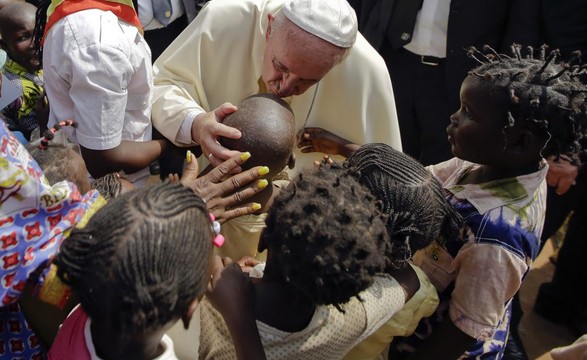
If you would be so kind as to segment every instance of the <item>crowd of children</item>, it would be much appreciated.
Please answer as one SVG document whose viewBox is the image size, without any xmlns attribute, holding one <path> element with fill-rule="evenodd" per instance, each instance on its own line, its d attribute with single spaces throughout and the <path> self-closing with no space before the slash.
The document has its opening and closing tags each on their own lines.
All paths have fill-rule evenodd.
<svg viewBox="0 0 587 360">
<path fill-rule="evenodd" d="M 294 114 L 288 102 L 273 94 L 256 94 L 242 100 L 222 123 L 238 130 L 241 138 L 218 137 L 218 145 L 239 153 L 215 167 L 200 172 L 195 156 L 187 150 L 185 172 L 166 181 L 144 186 L 145 166 L 172 147 L 166 140 L 152 140 L 149 116 L 151 70 L 131 2 L 121 0 L 117 9 L 98 6 L 99 12 L 112 11 L 112 18 L 101 18 L 90 8 L 73 9 L 57 1 L 49 9 L 49 27 L 70 14 L 82 12 L 74 27 L 89 19 L 106 26 L 129 19 L 121 29 L 126 39 L 136 38 L 141 56 L 129 49 L 132 73 L 125 73 L 129 93 L 144 85 L 141 99 L 125 94 L 132 103 L 105 108 L 96 100 L 88 111 L 129 113 L 137 121 L 122 121 L 115 128 L 85 120 L 79 132 L 76 115 L 85 110 L 73 101 L 61 103 L 53 114 L 66 113 L 77 121 L 52 119 L 53 128 L 47 129 L 48 109 L 39 54 L 33 43 L 36 7 L 22 0 L 0 2 L 0 45 L 8 57 L 2 73 L 23 95 L 1 110 L 0 147 L 0 353 L 1 359 L 178 359 L 181 352 L 167 333 L 176 323 L 199 328 L 200 336 L 189 340 L 200 345 L 188 358 L 213 359 L 502 359 L 510 323 L 511 303 L 539 251 L 546 201 L 547 158 L 561 158 L 579 166 L 587 123 L 587 69 L 580 64 L 580 53 L 568 63 L 557 62 L 557 51 L 526 49 L 513 44 L 511 56 L 489 49 L 468 49 L 469 56 L 480 63 L 461 83 L 461 106 L 447 121 L 447 132 L 454 159 L 427 167 L 385 143 L 355 144 L 324 129 L 307 127 L 297 137 Z M 341 164 L 327 158 L 285 180 L 276 180 L 283 169 L 295 167 L 294 147 L 305 153 L 319 152 L 346 157 Z M 58 80 L 60 66 L 68 67 L 71 76 L 80 76 L 78 64 L 58 63 L 57 39 L 49 39 L 52 80 Z M 77 133 L 76 144 L 54 136 L 63 130 Z M 49 85 L 54 98 L 64 97 L 57 82 Z M 62 23 L 53 29 L 55 37 L 72 30 Z M 86 56 L 97 40 L 88 31 L 82 41 L 89 41 Z M 83 88 L 93 81 L 89 77 L 72 81 Z"/>
</svg>

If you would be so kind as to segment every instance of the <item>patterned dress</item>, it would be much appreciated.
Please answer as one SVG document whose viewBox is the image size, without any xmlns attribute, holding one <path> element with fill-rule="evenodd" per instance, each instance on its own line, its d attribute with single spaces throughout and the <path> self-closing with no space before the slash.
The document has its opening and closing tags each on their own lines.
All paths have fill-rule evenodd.
<svg viewBox="0 0 587 360">
<path fill-rule="evenodd" d="M 7 124 L 9 130 L 22 132 L 27 140 L 30 140 L 31 132 L 39 126 L 35 107 L 44 92 L 43 85 L 43 71 L 40 70 L 34 73 L 30 73 L 23 67 L 12 60 L 8 59 L 2 72 L 16 87 L 22 91 L 23 95 L 1 110 L 3 117 Z"/>
<path fill-rule="evenodd" d="M 39 293 L 47 296 L 44 300 L 54 299 L 58 306 L 59 300 L 54 291 L 47 289 L 47 284 L 54 284 L 47 276 L 54 276 L 54 272 L 49 272 L 49 264 L 58 249 L 61 242 L 71 229 L 75 225 L 89 212 L 90 207 L 98 201 L 98 193 L 94 190 L 82 196 L 74 185 L 66 182 L 61 182 L 52 186 L 48 184 L 38 165 L 15 137 L 7 129 L 4 122 L 0 121 L 0 298 L 0 359 L 44 359 L 45 352 L 37 337 L 30 328 L 18 304 L 18 300 L 26 284 L 32 284 Z"/>
<path fill-rule="evenodd" d="M 479 184 L 460 185 L 461 180 L 479 165 L 455 158 L 428 168 L 443 185 L 449 201 L 463 217 L 464 225 L 459 238 L 436 241 L 415 254 L 414 261 L 427 274 L 439 293 L 440 305 L 434 315 L 422 320 L 413 336 L 396 340 L 394 358 L 404 358 L 415 350 L 442 320 L 448 316 L 459 329 L 478 341 L 459 359 L 501 359 L 507 338 L 510 319 L 511 299 L 518 290 L 540 248 L 540 240 L 546 207 L 546 174 L 549 166 L 543 160 L 538 171 L 526 175 Z"/>
</svg>

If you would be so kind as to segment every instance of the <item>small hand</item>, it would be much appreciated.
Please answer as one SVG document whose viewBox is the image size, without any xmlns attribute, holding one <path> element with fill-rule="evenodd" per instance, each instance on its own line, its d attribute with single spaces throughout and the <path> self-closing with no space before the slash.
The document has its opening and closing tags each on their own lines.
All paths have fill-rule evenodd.
<svg viewBox="0 0 587 360">
<path fill-rule="evenodd" d="M 190 151 L 187 155 L 188 164 L 180 181 L 184 185 L 191 188 L 200 196 L 205 200 L 208 208 L 215 216 L 217 221 L 222 222 L 226 221 L 235 217 L 256 212 L 260 209 L 259 204 L 255 203 L 242 204 L 243 201 L 262 190 L 265 186 L 260 187 L 258 180 L 262 175 L 259 174 L 260 166 L 255 167 L 241 173 L 233 174 L 231 173 L 247 160 L 250 154 L 246 153 L 239 153 L 214 168 L 208 173 L 198 178 L 198 166 L 194 156 Z M 234 204 L 241 204 L 237 207 L 231 208 Z M 252 183 L 255 185 L 246 186 Z"/>
<path fill-rule="evenodd" d="M 328 131 L 321 128 L 310 127 L 302 130 L 299 135 L 299 140 L 297 145 L 303 153 L 318 152 L 334 155 L 341 155 L 347 157 L 355 150 L 359 147 L 351 142 Z"/>
<path fill-rule="evenodd" d="M 548 185 L 556 188 L 556 193 L 561 195 L 567 192 L 573 184 L 575 186 L 575 180 L 579 172 L 579 167 L 562 158 L 557 159 L 556 161 L 554 157 L 547 158 L 549 166 L 548 172 L 546 178 Z"/>
<path fill-rule="evenodd" d="M 244 311 L 251 311 L 254 303 L 254 290 L 251 280 L 248 275 L 243 272 L 238 264 L 231 261 L 229 257 L 221 258 L 215 255 L 212 263 L 213 268 L 210 281 L 206 295 L 214 307 L 225 317 L 239 316 Z"/>
<path fill-rule="evenodd" d="M 241 268 L 243 272 L 248 274 L 253 271 L 253 267 L 254 267 L 262 262 L 250 256 L 245 256 L 236 262 Z"/>
<path fill-rule="evenodd" d="M 221 124 L 225 117 L 238 109 L 235 106 L 227 102 L 210 112 L 198 115 L 193 123 L 191 131 L 192 139 L 200 145 L 203 155 L 207 157 L 210 162 L 213 166 L 217 166 L 224 161 L 237 154 L 239 152 L 226 149 L 217 142 L 218 137 L 225 137 L 233 139 L 238 139 L 241 135 L 240 131 L 234 128 Z"/>
</svg>

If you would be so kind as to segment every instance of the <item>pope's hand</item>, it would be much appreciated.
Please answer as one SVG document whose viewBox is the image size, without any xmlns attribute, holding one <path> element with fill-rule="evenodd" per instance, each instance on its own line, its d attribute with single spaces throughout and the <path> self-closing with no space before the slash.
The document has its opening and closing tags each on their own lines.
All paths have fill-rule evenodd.
<svg viewBox="0 0 587 360">
<path fill-rule="evenodd" d="M 237 139 L 241 137 L 241 132 L 234 128 L 221 124 L 225 117 L 238 109 L 235 106 L 227 102 L 210 112 L 198 115 L 193 123 L 191 130 L 191 135 L 193 140 L 200 145 L 203 155 L 207 157 L 210 162 L 213 166 L 217 166 L 226 160 L 238 154 L 238 152 L 227 149 L 218 143 L 218 137 L 225 137 L 233 139 Z"/>
</svg>

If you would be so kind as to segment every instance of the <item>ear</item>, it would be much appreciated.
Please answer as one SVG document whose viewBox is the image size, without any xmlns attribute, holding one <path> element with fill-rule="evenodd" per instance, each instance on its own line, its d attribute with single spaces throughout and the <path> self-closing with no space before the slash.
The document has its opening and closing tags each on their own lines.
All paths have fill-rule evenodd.
<svg viewBox="0 0 587 360">
<path fill-rule="evenodd" d="M 268 19 L 268 23 L 265 36 L 265 37 L 268 42 L 271 32 L 271 25 L 275 17 L 272 13 L 270 13 L 267 15 Z"/>
<path fill-rule="evenodd" d="M 510 132 L 507 137 L 506 153 L 507 152 L 514 156 L 530 156 L 534 155 L 541 150 L 544 146 L 544 142 L 535 133 L 531 131 L 526 129 L 522 129 L 522 130 Z"/>
<path fill-rule="evenodd" d="M 190 322 L 195 311 L 203 296 L 203 295 L 193 300 L 184 314 L 182 315 L 181 319 L 183 323 L 184 329 L 188 330 Z"/>
<path fill-rule="evenodd" d="M 293 169 L 295 167 L 296 159 L 294 152 L 293 154 L 292 152 L 287 163 L 287 165 L 289 169 Z"/>
</svg>

